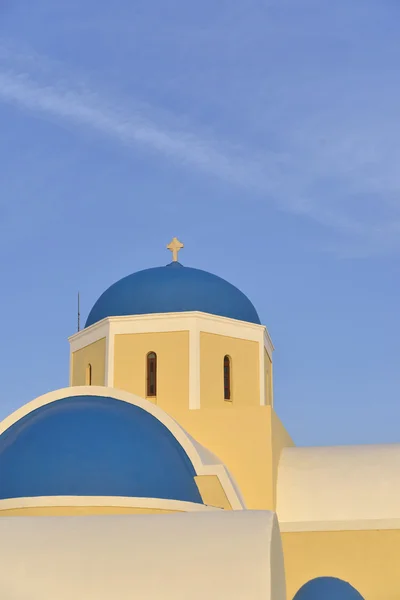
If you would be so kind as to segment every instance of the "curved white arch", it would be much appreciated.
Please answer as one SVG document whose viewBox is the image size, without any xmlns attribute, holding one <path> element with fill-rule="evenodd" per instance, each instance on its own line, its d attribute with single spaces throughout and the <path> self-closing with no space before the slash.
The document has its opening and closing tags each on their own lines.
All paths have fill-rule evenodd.
<svg viewBox="0 0 400 600">
<path fill-rule="evenodd" d="M 192 439 L 180 425 L 159 407 L 148 401 L 132 393 L 102 386 L 77 386 L 63 388 L 47 393 L 34 399 L 15 411 L 0 423 L 0 435 L 21 419 L 37 409 L 60 400 L 75 396 L 99 396 L 112 398 L 138 407 L 150 414 L 167 428 L 183 448 L 192 463 L 197 475 L 216 475 L 219 479 L 232 508 L 237 511 L 245 508 L 244 502 L 232 477 L 224 465 L 214 455 Z"/>
</svg>

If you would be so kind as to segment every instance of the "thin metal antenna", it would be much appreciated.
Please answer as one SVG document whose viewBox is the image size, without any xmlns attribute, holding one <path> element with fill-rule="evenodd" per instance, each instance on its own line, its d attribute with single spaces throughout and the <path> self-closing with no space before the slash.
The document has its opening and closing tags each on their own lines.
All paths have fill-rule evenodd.
<svg viewBox="0 0 400 600">
<path fill-rule="evenodd" d="M 80 329 L 80 294 L 78 291 L 78 297 L 77 310 L 78 308 L 77 317 L 77 330 L 79 333 Z"/>
</svg>

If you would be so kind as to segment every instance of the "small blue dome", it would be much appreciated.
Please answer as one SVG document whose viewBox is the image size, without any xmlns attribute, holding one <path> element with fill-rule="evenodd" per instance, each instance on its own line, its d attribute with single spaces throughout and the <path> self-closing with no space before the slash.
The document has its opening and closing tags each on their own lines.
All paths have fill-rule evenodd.
<svg viewBox="0 0 400 600">
<path fill-rule="evenodd" d="M 307 582 L 296 594 L 293 600 L 363 600 L 363 598 L 355 588 L 348 583 L 338 578 L 332 577 L 318 577 Z"/>
<path fill-rule="evenodd" d="M 92 308 L 86 322 L 86 327 L 90 326 L 106 317 L 161 313 L 197 311 L 244 321 L 260 324 L 260 320 L 254 306 L 246 296 L 237 288 L 223 279 L 206 271 L 182 266 L 179 262 L 174 262 L 169 265 L 162 267 L 151 268 L 134 273 L 116 282 L 103 293 Z"/>
<path fill-rule="evenodd" d="M 45 405 L 33 411 L 15 423 L 0 436 L 0 499 L 45 496 L 118 496 L 168 499 L 203 503 L 194 479 L 196 472 L 186 453 L 170 431 L 155 417 L 137 406 L 105 396 L 72 396 Z"/>
</svg>

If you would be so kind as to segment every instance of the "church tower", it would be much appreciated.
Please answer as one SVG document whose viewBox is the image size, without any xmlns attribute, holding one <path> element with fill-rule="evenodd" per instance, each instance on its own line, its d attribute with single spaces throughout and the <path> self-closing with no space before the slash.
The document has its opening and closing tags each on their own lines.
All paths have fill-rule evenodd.
<svg viewBox="0 0 400 600">
<path fill-rule="evenodd" d="M 294 445 L 273 409 L 272 342 L 253 305 L 243 293 L 227 281 L 208 272 L 184 266 L 178 260 L 178 253 L 184 245 L 175 237 L 168 246 L 173 259 L 169 265 L 136 272 L 116 282 L 101 295 L 90 312 L 84 329 L 70 338 L 70 386 L 88 385 L 105 386 L 131 392 L 155 404 L 173 418 L 197 441 L 219 457 L 235 477 L 248 509 L 275 509 L 276 474 L 281 448 Z M 212 484 L 203 478 L 202 486 Z M 202 495 L 207 496 L 207 489 L 202 489 Z"/>
</svg>

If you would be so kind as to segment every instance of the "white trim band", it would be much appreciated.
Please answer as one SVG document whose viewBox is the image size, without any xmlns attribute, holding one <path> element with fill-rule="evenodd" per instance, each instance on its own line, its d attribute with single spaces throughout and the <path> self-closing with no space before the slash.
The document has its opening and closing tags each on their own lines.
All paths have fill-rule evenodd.
<svg viewBox="0 0 400 600">
<path fill-rule="evenodd" d="M 388 519 L 379 519 L 331 521 L 299 522 L 279 522 L 280 532 L 285 533 L 316 532 L 345 531 L 379 530 L 395 530 L 400 529 L 400 518 L 390 518 Z"/>
<path fill-rule="evenodd" d="M 102 507 L 131 508 L 150 509 L 183 512 L 187 512 L 217 510 L 221 509 L 204 505 L 204 504 L 182 501 L 166 499 L 159 499 L 136 497 L 100 496 L 44 496 L 40 497 L 32 497 L 5 499 L 0 500 L 0 511 L 20 509 L 33 508 L 70 507 Z"/>
</svg>

